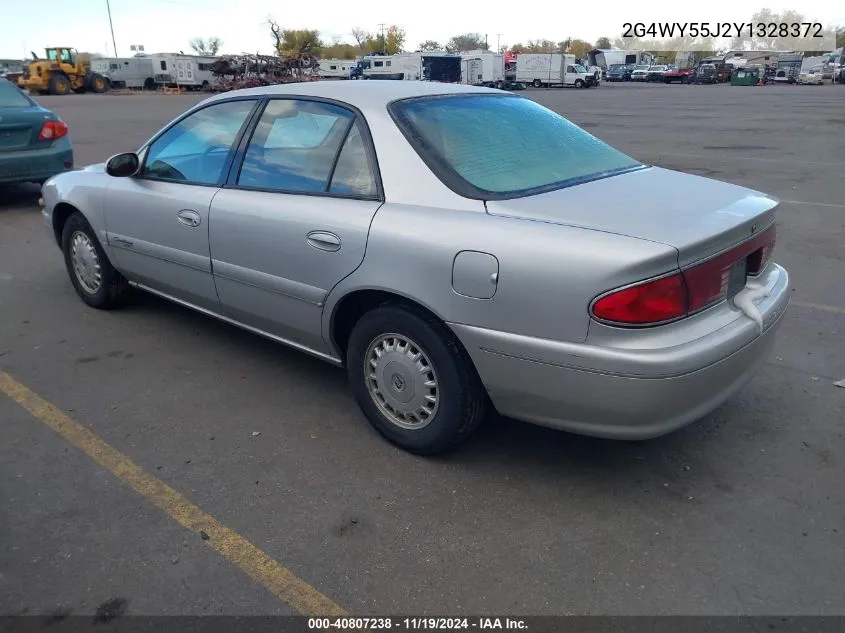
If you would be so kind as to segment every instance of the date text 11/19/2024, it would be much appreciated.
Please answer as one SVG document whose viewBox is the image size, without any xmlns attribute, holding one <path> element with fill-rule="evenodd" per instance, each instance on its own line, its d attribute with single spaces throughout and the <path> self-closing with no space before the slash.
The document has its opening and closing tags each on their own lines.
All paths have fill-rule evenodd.
<svg viewBox="0 0 845 633">
<path fill-rule="evenodd" d="M 313 630 L 429 630 L 523 630 L 528 628 L 524 620 L 516 618 L 486 617 L 472 618 L 458 617 L 454 618 L 436 617 L 406 617 L 402 618 L 376 617 L 335 617 L 331 618 L 308 618 L 308 629 Z"/>
</svg>

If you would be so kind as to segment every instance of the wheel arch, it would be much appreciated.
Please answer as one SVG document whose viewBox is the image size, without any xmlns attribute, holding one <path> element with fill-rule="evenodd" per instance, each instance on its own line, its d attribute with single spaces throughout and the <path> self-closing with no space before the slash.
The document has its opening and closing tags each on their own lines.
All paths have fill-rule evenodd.
<svg viewBox="0 0 845 633">
<path fill-rule="evenodd" d="M 52 213 L 52 226 L 56 241 L 61 249 L 62 234 L 64 226 L 71 215 L 75 212 L 80 212 L 84 216 L 81 210 L 69 203 L 63 201 L 56 204 Z"/>
<path fill-rule="evenodd" d="M 339 354 L 341 361 L 345 364 L 348 341 L 353 328 L 359 319 L 366 313 L 378 307 L 385 305 L 405 305 L 439 320 L 445 327 L 449 327 L 445 319 L 433 309 L 417 300 L 396 291 L 380 288 L 357 288 L 347 292 L 329 307 L 330 315 L 327 321 L 329 343 Z"/>
</svg>

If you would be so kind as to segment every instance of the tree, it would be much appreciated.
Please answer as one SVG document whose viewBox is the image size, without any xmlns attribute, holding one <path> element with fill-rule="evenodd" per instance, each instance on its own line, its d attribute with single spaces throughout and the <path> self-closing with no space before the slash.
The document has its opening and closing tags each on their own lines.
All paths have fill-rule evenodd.
<svg viewBox="0 0 845 633">
<path fill-rule="evenodd" d="M 486 38 L 477 33 L 466 33 L 450 38 L 446 45 L 446 50 L 451 53 L 481 49 L 486 49 L 487 45 Z"/>
<path fill-rule="evenodd" d="M 586 57 L 588 52 L 593 48 L 592 44 L 583 40 L 577 39 L 573 39 L 570 43 L 568 52 L 574 55 L 578 58 L 582 59 Z"/>
<path fill-rule="evenodd" d="M 188 43 L 197 55 L 209 55 L 213 56 L 217 54 L 222 46 L 223 40 L 215 35 L 206 39 L 199 37 L 194 38 Z"/>
<path fill-rule="evenodd" d="M 419 44 L 419 51 L 436 51 L 443 50 L 443 48 L 439 42 L 432 40 L 427 40 Z"/>
<path fill-rule="evenodd" d="M 790 32 L 786 37 L 771 38 L 767 37 L 759 37 L 755 26 L 753 33 L 749 33 L 747 27 L 742 34 L 733 38 L 731 44 L 732 49 L 769 50 L 786 51 L 803 50 L 808 38 L 800 37 L 793 37 Z M 754 13 L 749 21 L 753 24 L 763 23 L 786 24 L 801 23 L 807 21 L 803 14 L 795 10 L 785 10 L 778 14 L 769 9 L 761 9 Z M 800 35 L 805 35 L 802 31 Z"/>
<path fill-rule="evenodd" d="M 104 58 L 104 54 L 99 53 L 79 52 L 77 55 L 77 59 L 82 63 L 89 64 L 92 59 Z"/>
<path fill-rule="evenodd" d="M 281 56 L 311 54 L 319 56 L 322 52 L 323 44 L 320 39 L 318 30 L 306 29 L 282 29 L 273 19 L 268 19 L 269 28 L 273 37 L 276 54 Z"/>
<path fill-rule="evenodd" d="M 336 42 L 328 46 L 324 46 L 321 51 L 321 57 L 329 59 L 353 59 L 359 56 L 361 52 L 359 48 L 355 45 L 344 42 Z"/>
<path fill-rule="evenodd" d="M 600 49 L 608 49 L 612 48 L 610 39 L 607 37 L 599 37 L 595 44 L 595 48 Z"/>
<path fill-rule="evenodd" d="M 516 43 L 509 48 L 510 52 L 518 54 L 524 52 L 525 52 L 526 46 L 521 43 Z"/>
<path fill-rule="evenodd" d="M 533 53 L 552 53 L 557 51 L 558 45 L 550 40 L 542 39 L 536 40 L 529 40 L 527 45 L 525 47 L 524 52 Z"/>
<path fill-rule="evenodd" d="M 404 29 L 395 25 L 390 25 L 384 35 L 384 52 L 388 55 L 393 55 L 402 52 L 406 37 L 406 33 Z"/>
</svg>

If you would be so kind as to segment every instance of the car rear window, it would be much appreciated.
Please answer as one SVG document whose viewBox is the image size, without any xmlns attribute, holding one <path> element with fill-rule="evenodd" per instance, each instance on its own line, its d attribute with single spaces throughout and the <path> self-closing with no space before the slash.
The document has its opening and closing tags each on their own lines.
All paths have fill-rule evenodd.
<svg viewBox="0 0 845 633">
<path fill-rule="evenodd" d="M 0 80 L 0 107 L 29 107 L 33 105 L 32 101 L 16 86 L 7 80 Z"/>
<path fill-rule="evenodd" d="M 505 199 L 540 193 L 642 167 L 641 163 L 606 144 L 554 112 L 526 98 L 507 94 L 497 95 L 471 95 L 427 97 L 396 101 L 390 105 L 390 110 L 400 128 L 422 158 L 446 185 L 465 197 L 480 199 Z"/>
</svg>

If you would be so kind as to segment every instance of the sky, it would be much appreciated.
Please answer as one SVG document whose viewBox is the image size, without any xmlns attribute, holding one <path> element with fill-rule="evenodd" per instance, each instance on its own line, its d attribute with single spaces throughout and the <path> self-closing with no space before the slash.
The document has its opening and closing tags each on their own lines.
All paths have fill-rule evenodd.
<svg viewBox="0 0 845 633">
<path fill-rule="evenodd" d="M 775 11 L 798 7 L 805 16 L 828 25 L 845 24 L 845 3 L 831 0 L 759 4 L 749 0 L 710 0 L 706 3 L 651 0 L 647 6 L 620 0 L 572 3 L 557 0 L 527 5 L 520 3 L 474 5 L 469 2 L 430 0 L 426 2 L 350 2 L 346 0 L 318 0 L 314 2 L 269 2 L 265 0 L 109 0 L 118 56 L 130 56 L 131 44 L 143 44 L 147 53 L 190 51 L 189 42 L 194 37 L 219 36 L 223 41 L 222 53 L 258 52 L 271 54 L 272 42 L 266 19 L 271 16 L 284 28 L 318 28 L 323 39 L 330 42 L 335 38 L 352 42 L 350 30 L 357 27 L 377 33 L 381 24 L 402 26 L 407 32 L 406 49 L 414 50 L 420 42 L 430 39 L 445 43 L 451 36 L 472 31 L 487 36 L 490 47 L 542 38 L 557 41 L 573 36 L 592 42 L 602 36 L 615 37 L 622 32 L 624 22 L 701 22 L 748 21 L 755 11 L 765 6 Z M 5 5 L 0 12 L 0 58 L 20 59 L 49 46 L 71 46 L 81 51 L 114 55 L 106 0 L 38 0 L 38 14 L 50 19 L 32 19 L 32 7 L 26 2 L 2 0 Z"/>
</svg>

